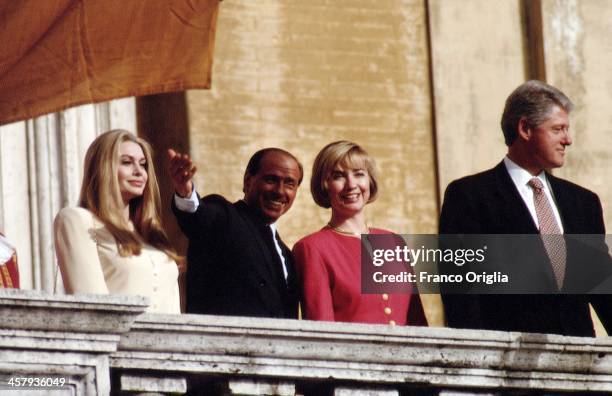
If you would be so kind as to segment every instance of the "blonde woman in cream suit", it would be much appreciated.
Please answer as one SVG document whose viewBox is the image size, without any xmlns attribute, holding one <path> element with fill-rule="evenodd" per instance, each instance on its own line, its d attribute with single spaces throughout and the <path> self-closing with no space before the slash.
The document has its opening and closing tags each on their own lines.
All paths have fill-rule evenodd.
<svg viewBox="0 0 612 396">
<path fill-rule="evenodd" d="M 70 293 L 124 294 L 148 296 L 151 301 L 149 312 L 168 313 L 180 313 L 177 255 L 171 246 L 162 228 L 159 215 L 160 197 L 149 144 L 126 130 L 111 130 L 97 137 L 87 151 L 79 207 L 64 208 L 57 215 L 55 221 L 55 245 L 65 289 Z"/>
</svg>

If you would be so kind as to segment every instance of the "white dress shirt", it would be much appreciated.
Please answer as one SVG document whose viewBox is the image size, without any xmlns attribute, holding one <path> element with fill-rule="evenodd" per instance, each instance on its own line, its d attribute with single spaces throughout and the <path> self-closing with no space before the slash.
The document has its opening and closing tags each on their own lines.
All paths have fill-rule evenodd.
<svg viewBox="0 0 612 396">
<path fill-rule="evenodd" d="M 196 193 L 195 186 L 194 184 L 190 197 L 184 198 L 175 193 L 174 196 L 174 201 L 176 206 L 180 211 L 190 213 L 195 213 L 199 205 L 199 201 Z"/>
</svg>

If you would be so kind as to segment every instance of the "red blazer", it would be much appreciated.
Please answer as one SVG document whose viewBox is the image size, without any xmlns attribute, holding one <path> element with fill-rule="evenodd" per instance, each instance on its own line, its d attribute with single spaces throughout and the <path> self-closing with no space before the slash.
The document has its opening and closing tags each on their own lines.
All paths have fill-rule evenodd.
<svg viewBox="0 0 612 396">
<path fill-rule="evenodd" d="M 359 238 L 340 234 L 328 228 L 324 229 L 305 237 L 295 244 L 293 249 L 299 281 L 302 287 L 303 315 L 305 319 L 313 320 L 404 325 L 427 325 L 419 295 L 410 291 L 402 293 L 364 294 L 361 289 L 361 242 Z M 391 234 L 388 230 L 372 229 L 371 234 Z"/>
</svg>

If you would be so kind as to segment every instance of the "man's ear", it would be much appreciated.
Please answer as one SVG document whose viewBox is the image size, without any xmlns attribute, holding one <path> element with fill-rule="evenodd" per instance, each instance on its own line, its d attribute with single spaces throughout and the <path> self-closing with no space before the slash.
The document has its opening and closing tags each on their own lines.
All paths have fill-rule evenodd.
<svg viewBox="0 0 612 396">
<path fill-rule="evenodd" d="M 528 124 L 527 120 L 524 116 L 519 120 L 518 127 L 518 138 L 520 138 L 526 141 L 530 140 L 532 135 L 532 129 Z"/>
</svg>

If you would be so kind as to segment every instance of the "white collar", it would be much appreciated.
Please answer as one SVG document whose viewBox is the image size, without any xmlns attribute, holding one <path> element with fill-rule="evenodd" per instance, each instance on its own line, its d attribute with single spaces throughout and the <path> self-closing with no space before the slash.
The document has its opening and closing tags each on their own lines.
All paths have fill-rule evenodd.
<svg viewBox="0 0 612 396">
<path fill-rule="evenodd" d="M 541 171 L 538 175 L 534 176 L 528 172 L 528 171 L 521 167 L 505 155 L 503 161 L 510 176 L 517 186 L 527 186 L 529 181 L 534 177 L 539 178 L 544 186 L 544 188 L 548 188 L 548 184 L 545 171 Z"/>
</svg>

